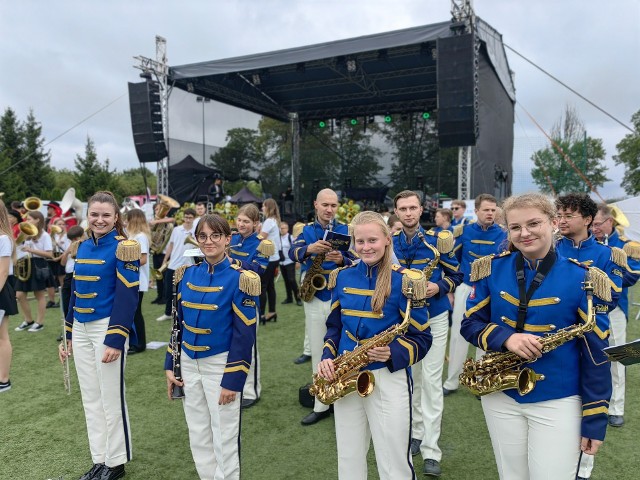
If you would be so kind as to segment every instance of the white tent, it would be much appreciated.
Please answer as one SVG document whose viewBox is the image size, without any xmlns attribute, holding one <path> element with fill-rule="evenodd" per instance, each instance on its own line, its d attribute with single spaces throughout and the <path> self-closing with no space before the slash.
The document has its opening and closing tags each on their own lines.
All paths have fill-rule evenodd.
<svg viewBox="0 0 640 480">
<path fill-rule="evenodd" d="M 630 240 L 640 241 L 640 195 L 632 198 L 613 203 L 619 207 L 630 222 L 630 226 L 624 229 L 626 235 Z"/>
</svg>

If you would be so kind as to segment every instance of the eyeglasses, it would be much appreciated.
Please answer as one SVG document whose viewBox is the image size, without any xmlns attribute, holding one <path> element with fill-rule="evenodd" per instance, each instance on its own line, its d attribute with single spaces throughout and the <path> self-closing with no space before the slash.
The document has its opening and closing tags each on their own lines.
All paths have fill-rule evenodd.
<svg viewBox="0 0 640 480">
<path fill-rule="evenodd" d="M 220 241 L 225 235 L 222 233 L 212 233 L 208 235 L 204 233 L 199 233 L 197 236 L 197 241 L 200 243 L 205 243 L 208 238 L 211 242 L 215 243 Z"/>
<path fill-rule="evenodd" d="M 540 231 L 542 226 L 546 222 L 542 221 L 533 221 L 523 225 L 518 225 L 516 224 L 508 226 L 508 230 L 512 236 L 518 236 L 522 234 L 522 230 L 526 229 L 529 233 L 536 234 Z"/>
<path fill-rule="evenodd" d="M 600 222 L 594 222 L 592 223 L 592 227 L 599 228 L 603 226 L 607 221 L 613 219 L 610 217 Z"/>
<path fill-rule="evenodd" d="M 452 207 L 452 210 L 459 210 L 463 207 Z"/>
<path fill-rule="evenodd" d="M 584 216 L 580 215 L 575 215 L 571 214 L 565 215 L 558 214 L 556 217 L 558 221 L 566 220 L 568 222 L 576 218 L 581 218 Z"/>
</svg>

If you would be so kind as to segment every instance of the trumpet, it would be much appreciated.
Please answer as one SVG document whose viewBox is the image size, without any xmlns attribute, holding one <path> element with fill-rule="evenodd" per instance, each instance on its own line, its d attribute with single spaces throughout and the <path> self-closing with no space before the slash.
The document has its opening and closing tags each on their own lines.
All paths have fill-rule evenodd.
<svg viewBox="0 0 640 480">
<path fill-rule="evenodd" d="M 16 239 L 16 245 L 21 245 L 27 238 L 36 236 L 38 233 L 38 228 L 34 225 L 30 223 L 26 222 L 20 222 L 19 227 L 20 233 Z"/>
</svg>

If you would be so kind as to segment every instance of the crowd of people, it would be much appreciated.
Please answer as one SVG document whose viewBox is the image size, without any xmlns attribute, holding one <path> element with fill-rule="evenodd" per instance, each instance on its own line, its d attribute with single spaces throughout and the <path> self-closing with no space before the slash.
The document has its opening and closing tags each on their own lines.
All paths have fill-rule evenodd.
<svg viewBox="0 0 640 480">
<path fill-rule="evenodd" d="M 466 216 L 467 203 L 459 199 L 435 212 L 435 225 L 427 230 L 420 224 L 423 208 L 419 194 L 408 189 L 395 195 L 393 213 L 359 212 L 348 226 L 336 220 L 338 197 L 332 189 L 321 189 L 314 202 L 315 220 L 291 225 L 282 221 L 276 200 L 241 206 L 234 221 L 235 232 L 221 215 L 207 213 L 205 202 L 184 210 L 180 226 L 169 214 L 171 199 L 159 199 L 150 222 L 139 208 L 122 212 L 110 192 L 98 192 L 88 201 L 87 228 L 67 224 L 52 204 L 46 217 L 36 210 L 19 211 L 21 203 L 8 210 L 0 201 L 0 393 L 10 390 L 11 347 L 7 318 L 21 313 L 23 319 L 16 331 L 41 332 L 47 306 L 55 305 L 55 288 L 59 288 L 66 329 L 59 356 L 65 362 L 73 352 L 86 421 L 92 464 L 81 480 L 122 478 L 132 453 L 124 384 L 125 356 L 145 352 L 146 340 L 142 300 L 154 280 L 158 296 L 151 302 L 166 307 L 157 322 L 173 321 L 172 336 L 165 362 L 168 394 L 184 388 L 184 408 L 192 454 L 200 479 L 239 479 L 241 410 L 257 405 L 262 392 L 258 327 L 277 320 L 275 271 L 282 273 L 287 296 L 280 302 L 304 307 L 305 337 L 296 365 L 311 361 L 313 408 L 300 422 L 306 428 L 334 415 L 340 479 L 366 479 L 368 445 L 373 442 L 380 479 L 415 479 L 414 458 L 423 457 L 422 473 L 435 478 L 443 474 L 439 442 L 445 398 L 459 390 L 461 373 L 479 393 L 501 479 L 589 478 L 607 426 L 624 426 L 625 374 L 622 364 L 608 363 L 602 348 L 625 343 L 629 304 L 627 291 L 640 277 L 640 245 L 625 238 L 620 229 L 620 212 L 579 193 L 551 199 L 539 194 L 525 194 L 500 201 L 486 193 L 474 200 L 474 221 Z M 497 353 L 514 364 L 499 370 L 468 369 L 469 361 L 483 366 Z M 526 387 L 508 377 L 524 372 L 531 376 Z M 470 343 L 476 347 L 476 359 L 466 359 Z M 27 294 L 35 295 L 37 310 L 32 313 Z M 535 373 L 521 367 L 535 360 Z M 564 338 L 572 328 L 581 332 L 573 338 Z M 562 338 L 562 342 L 550 348 L 548 339 Z"/>
</svg>

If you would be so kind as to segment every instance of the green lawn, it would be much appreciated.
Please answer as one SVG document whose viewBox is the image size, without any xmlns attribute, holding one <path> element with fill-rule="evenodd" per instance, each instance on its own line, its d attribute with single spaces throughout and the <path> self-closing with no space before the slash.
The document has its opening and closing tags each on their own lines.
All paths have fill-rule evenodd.
<svg viewBox="0 0 640 480">
<path fill-rule="evenodd" d="M 57 337 L 61 329 L 58 309 L 48 309 L 45 330 L 39 333 L 13 332 L 22 318 L 12 317 L 10 327 L 13 346 L 12 390 L 0 395 L 0 479 L 38 480 L 63 478 L 67 480 L 78 478 L 91 465 L 84 420 L 75 373 L 72 368 L 72 394 L 68 397 L 63 389 L 62 368 L 57 359 Z M 242 436 L 242 478 L 246 480 L 261 479 L 277 480 L 282 479 L 318 480 L 338 478 L 333 421 L 327 420 L 310 427 L 302 427 L 298 421 L 309 411 L 298 404 L 298 388 L 310 379 L 311 364 L 295 365 L 291 361 L 301 353 L 304 326 L 303 307 L 279 304 L 283 297 L 283 283 L 278 281 L 278 321 L 260 328 L 259 337 L 263 374 L 262 399 L 257 405 L 243 413 Z M 189 449 L 187 430 L 180 403 L 167 401 L 163 368 L 164 350 L 149 351 L 129 358 L 126 375 L 127 395 L 133 439 L 133 460 L 127 467 L 127 479 L 197 479 Z M 479 402 L 465 390 L 445 399 L 443 433 L 441 437 L 443 478 L 484 480 L 497 478 L 491 446 Z M 640 364 L 628 369 L 627 384 L 626 426 L 609 430 L 606 442 L 597 457 L 593 479 L 639 479 L 640 463 L 637 453 L 640 421 Z M 170 322 L 157 323 L 154 319 L 162 313 L 162 308 L 149 303 L 156 293 L 152 291 L 146 296 L 144 305 L 148 340 L 168 341 Z M 628 339 L 640 337 L 640 321 L 635 321 L 635 307 L 628 329 Z M 372 448 L 369 479 L 378 479 Z M 414 457 L 421 479 L 422 459 Z"/>
</svg>

